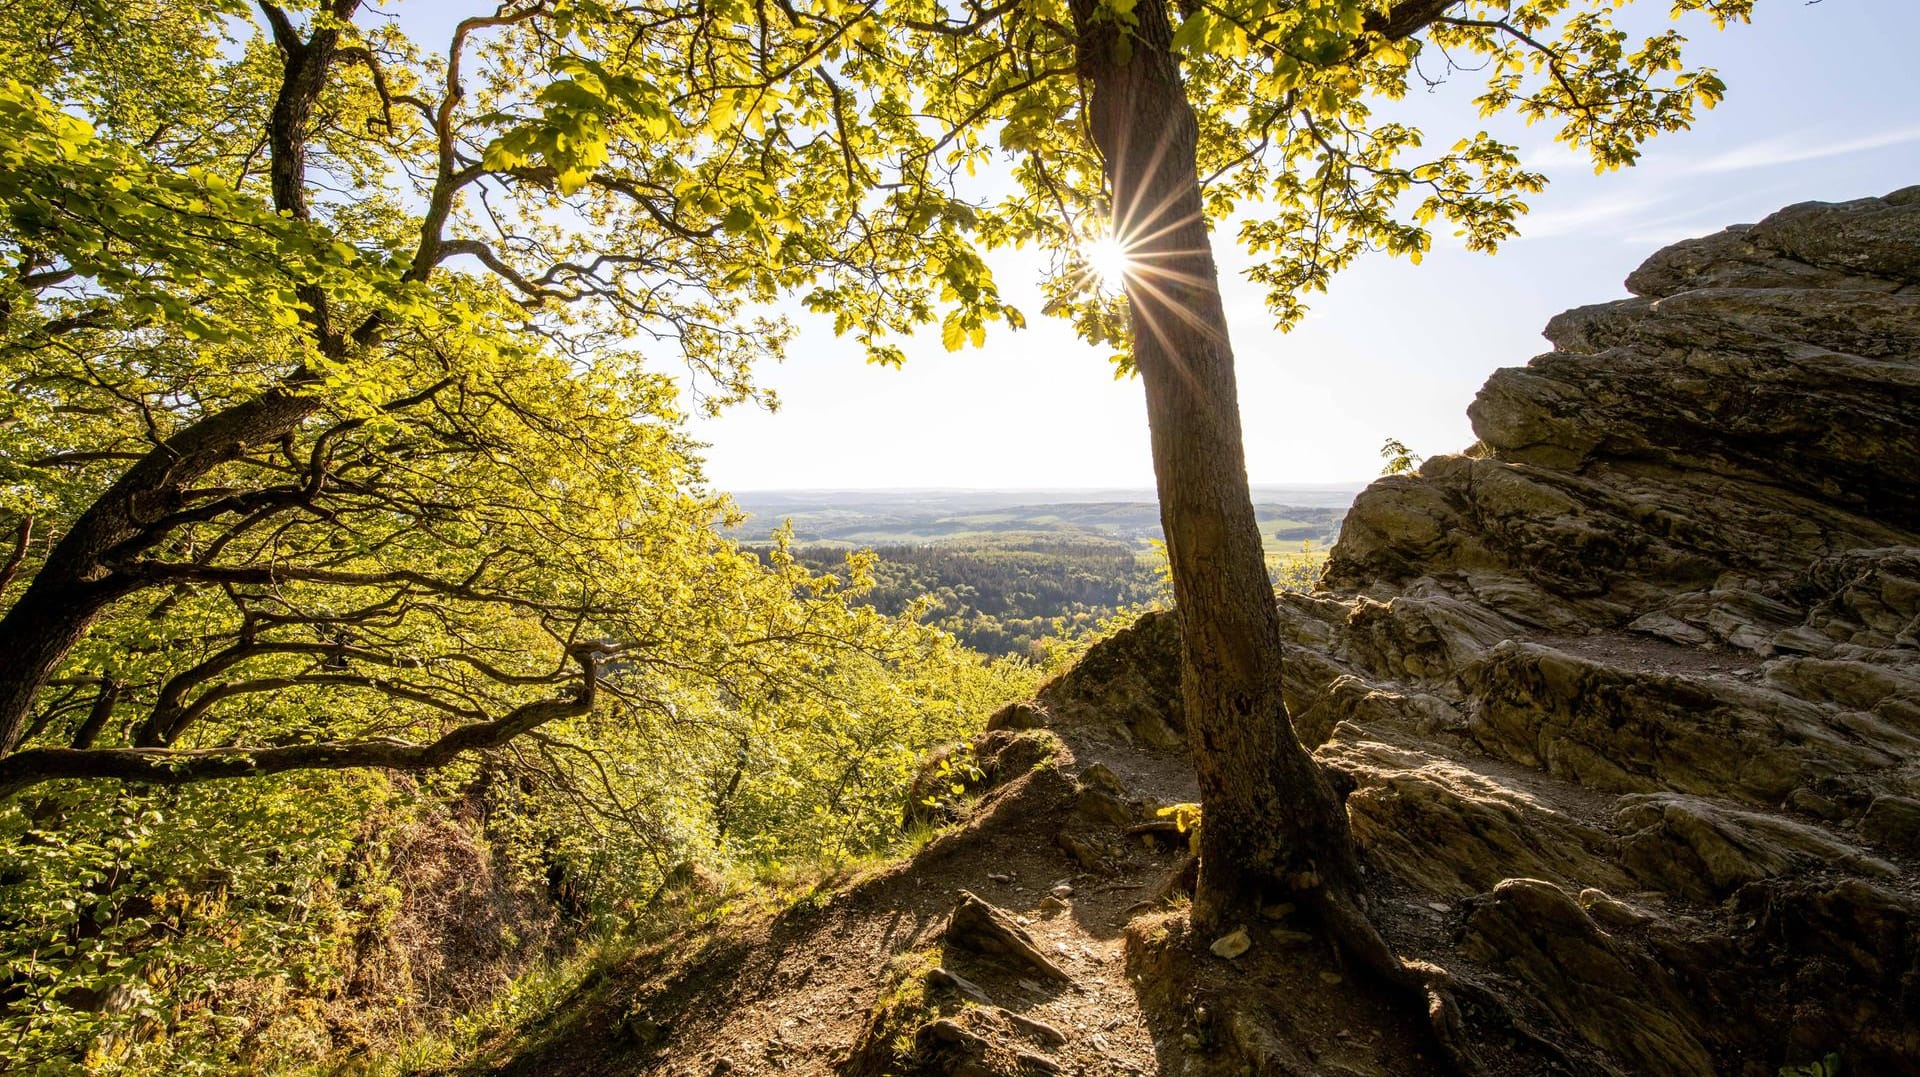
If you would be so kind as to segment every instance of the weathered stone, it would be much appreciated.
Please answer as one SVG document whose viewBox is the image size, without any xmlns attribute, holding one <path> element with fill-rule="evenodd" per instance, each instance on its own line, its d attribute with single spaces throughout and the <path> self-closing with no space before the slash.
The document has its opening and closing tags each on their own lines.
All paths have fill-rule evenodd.
<svg viewBox="0 0 1920 1077">
<path fill-rule="evenodd" d="M 1243 955 L 1253 946 L 1247 928 L 1241 927 L 1217 939 L 1210 944 L 1209 949 L 1215 956 L 1231 960 Z"/>
<path fill-rule="evenodd" d="M 1425 753 L 1362 740 L 1360 729 L 1344 729 L 1318 755 L 1354 775 L 1359 786 L 1347 801 L 1354 837 L 1371 858 L 1400 878 L 1445 897 L 1468 897 L 1517 874 L 1544 878 L 1569 885 L 1628 889 L 1631 879 L 1610 861 L 1614 844 L 1611 835 L 1570 818 L 1534 796 L 1459 765 Z"/>
<path fill-rule="evenodd" d="M 1738 810 L 1700 797 L 1663 793 L 1623 798 L 1618 820 L 1624 834 L 1619 845 L 1622 864 L 1644 884 L 1698 901 L 1715 902 L 1747 883 L 1799 871 L 1830 867 L 1873 877 L 1892 877 L 1898 870 L 1891 864 L 1813 826 L 1768 814 Z"/>
<path fill-rule="evenodd" d="M 1058 1062 L 1034 1052 L 1021 1050 L 1014 1052 L 1015 1065 L 1022 1071 L 1028 1073 L 1034 1072 L 1056 1074 L 1064 1072 L 1063 1068 Z"/>
<path fill-rule="evenodd" d="M 1399 596 L 1385 603 L 1361 599 L 1352 608 L 1344 638 L 1349 654 L 1368 672 L 1378 677 L 1445 681 L 1501 641 L 1511 637 L 1517 625 L 1485 608 L 1442 593 L 1423 597 Z"/>
<path fill-rule="evenodd" d="M 1627 280 L 1636 297 L 1566 311 L 1546 327 L 1555 351 L 1491 376 L 1468 410 L 1481 444 L 1372 484 L 1351 507 L 1316 594 L 1280 596 L 1284 696 L 1297 733 L 1345 796 L 1352 832 L 1411 924 L 1465 926 L 1457 958 L 1529 995 L 1581 1072 L 1759 1075 L 1838 1049 L 1849 1072 L 1920 1075 L 1920 900 L 1911 877 L 1920 842 L 1920 186 L 1879 198 L 1788 207 L 1761 221 L 1659 251 Z M 1036 715 L 1154 747 L 1180 746 L 1177 622 L 1158 614 L 1103 643 L 1043 691 Z M 1224 1014 L 1214 1023 L 1244 1061 L 1296 1064 L 1265 1025 Z M 1078 838 L 1065 847 L 1091 869 L 1104 855 Z"/>
<path fill-rule="evenodd" d="M 1041 688 L 1037 698 L 1052 723 L 1111 729 L 1125 734 L 1132 742 L 1165 751 L 1183 748 L 1177 620 L 1168 613 L 1147 614 L 1095 647 L 1068 671 Z"/>
<path fill-rule="evenodd" d="M 1445 731 L 1460 732 L 1466 728 L 1466 720 L 1455 705 L 1433 694 L 1384 688 L 1351 674 L 1340 674 L 1323 686 L 1317 698 L 1304 709 L 1293 713 L 1294 727 L 1304 745 L 1316 747 L 1325 742 L 1341 723 L 1356 723 L 1371 727 L 1392 726 L 1429 734 Z"/>
<path fill-rule="evenodd" d="M 1110 767 L 1103 763 L 1095 762 L 1080 772 L 1079 781 L 1083 787 L 1100 791 L 1116 797 L 1124 798 L 1127 794 L 1126 786 Z"/>
<path fill-rule="evenodd" d="M 965 997 L 983 1005 L 992 1005 L 992 999 L 983 989 L 969 980 L 943 967 L 936 967 L 926 972 L 925 981 L 930 987 L 951 989 Z"/>
<path fill-rule="evenodd" d="M 959 903 L 950 917 L 943 936 L 949 944 L 996 956 L 1057 981 L 1071 983 L 1074 978 L 1040 951 L 1030 935 L 1008 914 L 970 892 L 961 891 Z"/>
<path fill-rule="evenodd" d="M 654 1049 L 667 1041 L 671 1033 L 670 1027 L 643 1011 L 634 1011 L 627 1015 L 622 1025 L 622 1030 L 631 1041 L 642 1049 Z"/>
<path fill-rule="evenodd" d="M 1689 1010 L 1668 976 L 1650 959 L 1608 936 L 1564 891 L 1542 880 L 1516 879 L 1503 882 L 1469 918 L 1463 949 L 1471 956 L 1498 967 L 1528 987 L 1535 1000 L 1594 1043 L 1630 1065 L 1635 1072 L 1711 1077 L 1715 1072 L 1710 1055 L 1683 1018 Z"/>
<path fill-rule="evenodd" d="M 1800 261 L 1755 241 L 1752 225 L 1738 225 L 1706 237 L 1683 241 L 1656 253 L 1626 278 L 1626 288 L 1636 295 L 1656 298 L 1680 294 L 1698 288 L 1832 288 L 1892 292 L 1900 286 L 1898 282 L 1828 269 Z"/>
<path fill-rule="evenodd" d="M 1736 896 L 1737 911 L 1753 923 L 1750 936 L 1772 950 L 1771 974 L 1782 979 L 1781 992 L 1794 1002 L 1790 1027 L 1781 1030 L 1795 1054 L 1814 1057 L 1837 1047 L 1842 1051 L 1847 1073 L 1910 1074 L 1920 1071 L 1920 1014 L 1916 1014 L 1914 986 L 1920 983 L 1920 900 L 1910 892 L 1859 879 L 1824 880 L 1752 886 Z"/>
<path fill-rule="evenodd" d="M 1854 550 L 1813 560 L 1793 583 L 1791 592 L 1808 610 L 1804 627 L 1816 646 L 1839 644 L 1872 649 L 1901 648 L 1909 650 L 1920 648 L 1920 550 L 1909 545 Z"/>
<path fill-rule="evenodd" d="M 1920 800 L 1894 795 L 1884 795 L 1874 798 L 1860 822 L 1858 831 L 1861 838 L 1884 848 L 1909 855 L 1920 855 Z"/>
<path fill-rule="evenodd" d="M 1090 837 L 1068 830 L 1062 830 L 1056 837 L 1057 844 L 1083 869 L 1092 870 L 1100 867 L 1106 854 L 1104 847 Z"/>
<path fill-rule="evenodd" d="M 1654 921 L 1655 915 L 1594 888 L 1588 888 L 1578 893 L 1577 902 L 1588 915 L 1605 930 L 1619 931 L 1642 927 Z"/>
<path fill-rule="evenodd" d="M 1866 274 L 1907 284 L 1920 283 L 1920 187 L 1907 187 L 1878 198 L 1863 198 L 1840 203 L 1803 202 L 1773 213 L 1752 228 L 1753 241 L 1805 263 Z"/>
<path fill-rule="evenodd" d="M 1892 290 L 1920 279 L 1920 198 L 1912 186 L 1885 196 L 1835 204 L 1804 203 L 1782 209 L 1756 225 L 1738 226 L 1708 237 L 1682 242 L 1657 253 L 1626 279 L 1629 291 L 1641 296 L 1667 296 L 1698 288 L 1800 288 Z"/>
<path fill-rule="evenodd" d="M 1049 1023 L 1001 1008 L 996 1011 L 998 1016 L 1022 1032 L 1048 1044 L 1061 1045 L 1069 1042 L 1069 1037 L 1059 1029 Z"/>
<path fill-rule="evenodd" d="M 988 717 L 985 727 L 988 731 L 1030 729 L 1046 726 L 1047 714 L 1031 701 L 1019 701 L 1007 705 Z"/>
<path fill-rule="evenodd" d="M 978 739 L 974 747 L 975 763 L 983 774 L 983 783 L 989 786 L 1009 781 L 1031 770 L 1053 756 L 1059 747 L 1058 739 L 1044 730 L 1020 731 L 1003 730 L 989 732 Z"/>
<path fill-rule="evenodd" d="M 901 824 L 904 829 L 923 824 L 944 824 L 956 822 L 965 812 L 958 795 L 978 795 L 1011 781 L 1032 770 L 1056 752 L 1061 744 L 1055 735 L 1042 729 L 1017 730 L 1003 728 L 987 730 L 970 743 L 954 742 L 925 755 L 904 799 Z"/>
<path fill-rule="evenodd" d="M 1479 705 L 1471 724 L 1472 737 L 1487 750 L 1598 789 L 1614 792 L 1654 792 L 1663 788 L 1709 796 L 1729 796 L 1756 805 L 1778 805 L 1794 788 L 1832 774 L 1880 771 L 1897 766 L 1898 756 L 1842 728 L 1831 710 L 1768 688 L 1722 679 L 1627 670 L 1536 644 L 1504 643 L 1466 674 Z"/>
<path fill-rule="evenodd" d="M 919 1030 L 918 1036 L 929 1044 L 972 1048 L 984 1051 L 987 1046 L 986 1042 L 955 1021 L 943 1018 L 929 1022 Z"/>
</svg>

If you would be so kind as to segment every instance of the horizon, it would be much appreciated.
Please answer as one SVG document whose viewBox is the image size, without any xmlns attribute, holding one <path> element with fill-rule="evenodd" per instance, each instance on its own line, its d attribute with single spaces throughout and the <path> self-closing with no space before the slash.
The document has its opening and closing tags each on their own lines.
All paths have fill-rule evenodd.
<svg viewBox="0 0 1920 1077">
<path fill-rule="evenodd" d="M 774 494 L 785 495 L 853 493 L 882 494 L 922 494 L 1123 493 L 1157 494 L 1155 487 L 1148 485 L 1118 485 L 972 486 L 871 486 L 836 485 L 813 487 L 732 488 L 724 491 L 734 496 Z M 1250 484 L 1255 491 L 1281 489 L 1340 491 L 1350 489 L 1357 493 L 1380 477 L 1376 476 L 1347 481 L 1254 482 Z"/>
</svg>

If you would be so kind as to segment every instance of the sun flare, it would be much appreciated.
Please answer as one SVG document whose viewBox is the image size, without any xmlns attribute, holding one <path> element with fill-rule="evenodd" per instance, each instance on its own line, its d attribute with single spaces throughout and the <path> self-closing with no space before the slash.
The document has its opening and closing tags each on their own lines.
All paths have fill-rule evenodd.
<svg viewBox="0 0 1920 1077">
<path fill-rule="evenodd" d="M 1123 286 L 1127 278 L 1136 268 L 1136 262 L 1127 244 L 1115 235 L 1107 233 L 1085 239 L 1080 245 L 1079 253 L 1096 283 L 1103 288 L 1117 291 Z"/>
</svg>

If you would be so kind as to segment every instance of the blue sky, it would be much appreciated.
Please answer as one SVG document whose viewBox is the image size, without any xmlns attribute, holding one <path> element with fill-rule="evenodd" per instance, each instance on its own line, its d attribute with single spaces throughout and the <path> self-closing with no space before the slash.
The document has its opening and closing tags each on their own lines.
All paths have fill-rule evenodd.
<svg viewBox="0 0 1920 1077">
<path fill-rule="evenodd" d="M 1286 336 L 1273 332 L 1259 292 L 1232 274 L 1246 261 L 1217 239 L 1239 368 L 1250 477 L 1257 483 L 1364 481 L 1377 473 L 1382 439 L 1397 437 L 1422 454 L 1457 451 L 1474 440 L 1463 411 L 1488 373 L 1546 350 L 1538 331 L 1559 310 L 1626 295 L 1620 282 L 1646 255 L 1667 242 L 1755 219 L 1791 202 L 1872 196 L 1920 181 L 1920 65 L 1911 52 L 1920 35 L 1920 0 L 1760 0 L 1753 24 L 1718 33 L 1704 22 L 1686 25 L 1692 62 L 1716 66 L 1729 86 L 1728 99 L 1687 131 L 1655 139 L 1635 169 L 1596 176 L 1539 127 L 1500 126 L 1552 180 L 1515 240 L 1494 257 L 1463 252 L 1442 236 L 1421 265 L 1376 258 L 1340 276 L 1303 325 Z M 1065 325 L 1035 316 L 1024 333 L 995 332 L 985 348 L 948 354 L 933 333 L 911 343 L 905 370 L 873 368 L 821 326 L 806 327 L 788 363 L 761 372 L 784 402 L 776 414 L 741 408 L 697 425 L 714 485 L 726 489 L 941 487 L 1149 487 L 1152 479 L 1140 385 L 1114 379 L 1101 351 L 1079 343 Z M 1483 126 L 1466 105 L 1468 81 L 1406 104 L 1435 145 Z M 994 265 L 1003 290 L 1037 316 L 1038 261 L 1008 256 Z M 1640 0 L 1647 16 L 1665 15 L 1662 0 Z"/>
</svg>

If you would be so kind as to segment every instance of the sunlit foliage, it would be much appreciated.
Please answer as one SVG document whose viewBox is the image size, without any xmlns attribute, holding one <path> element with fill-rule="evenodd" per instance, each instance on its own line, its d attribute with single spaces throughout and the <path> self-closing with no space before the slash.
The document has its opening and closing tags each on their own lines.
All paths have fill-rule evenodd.
<svg viewBox="0 0 1920 1077">
<path fill-rule="evenodd" d="M 316 1050 L 341 1029 L 314 1000 L 387 990 L 365 977 L 367 942 L 431 887 L 399 885 L 421 827 L 576 919 L 629 915 L 646 888 L 690 860 L 834 858 L 884 842 L 916 751 L 957 734 L 1026 675 L 984 666 L 939 635 L 848 601 L 866 571 L 857 561 L 830 576 L 740 552 L 714 532 L 727 506 L 704 486 L 682 414 L 765 397 L 751 376 L 792 338 L 769 305 L 792 296 L 883 364 L 903 361 L 898 336 L 926 326 L 957 349 L 1023 317 L 1000 299 L 984 253 L 1033 242 L 1059 253 L 1047 308 L 1124 355 L 1132 325 L 1085 255 L 1097 235 L 1132 250 L 1159 207 L 1112 205 L 1085 124 L 1069 4 L 722 0 L 701 4 L 512 0 L 460 22 L 448 41 L 415 42 L 388 12 L 346 0 L 246 7 L 235 0 L 51 0 L 0 7 L 0 671 L 0 1069 L 190 1070 Z M 1418 257 L 1443 225 L 1480 250 L 1512 236 L 1540 179 L 1508 145 L 1467 125 L 1435 150 L 1381 106 L 1427 79 L 1481 73 L 1482 106 L 1548 122 L 1603 169 L 1632 162 L 1646 136 L 1686 126 L 1723 88 L 1680 62 L 1675 33 L 1630 41 L 1597 0 L 1227 0 L 1180 6 L 1175 42 L 1198 116 L 1206 214 L 1235 224 L 1280 324 L 1364 250 Z M 1744 19 L 1751 0 L 1677 0 L 1675 14 Z M 1132 27 L 1134 0 L 1100 0 L 1095 24 Z M 1013 184 L 975 188 L 967 176 L 1010 165 Z M 1121 275 L 1151 285 L 1155 266 L 1133 259 Z"/>
<path fill-rule="evenodd" d="M 1198 164 L 1209 223 L 1230 231 L 1253 259 L 1251 274 L 1281 328 L 1297 323 L 1310 295 L 1368 250 L 1419 260 L 1443 227 L 1472 250 L 1491 251 L 1523 229 L 1528 198 L 1546 183 L 1513 145 L 1481 128 L 1480 118 L 1502 112 L 1550 126 L 1553 138 L 1587 155 L 1599 171 L 1633 164 L 1646 138 L 1685 128 L 1726 89 L 1711 69 L 1686 67 L 1678 24 L 1637 39 L 1619 25 L 1627 0 L 1211 0 L 1175 4 L 1172 46 L 1199 126 Z M 908 163 L 890 181 L 932 184 L 924 199 L 960 198 L 938 214 L 986 247 L 1037 244 L 1057 255 L 1046 285 L 1048 312 L 1068 317 L 1087 341 L 1111 345 L 1124 372 L 1131 326 L 1112 276 L 1124 251 L 1127 278 L 1153 286 L 1157 267 L 1137 252 L 1171 223 L 1160 205 L 1114 205 L 1086 125 L 1086 87 L 1077 76 L 1075 20 L 1069 0 L 1004 3 L 905 0 L 872 8 L 830 3 L 780 6 L 784 22 L 825 36 L 851 24 L 842 44 L 825 52 L 823 68 L 862 100 L 866 129 L 844 139 L 854 160 Z M 1483 87 L 1454 130 L 1425 132 L 1397 119 L 1396 99 L 1449 80 Z M 1753 0 L 1678 0 L 1664 6 L 1674 18 L 1710 28 L 1748 19 Z M 1089 0 L 1093 21 L 1133 32 L 1136 0 Z M 972 177 L 1011 171 L 1015 191 L 993 198 Z M 1153 159 L 1158 132 L 1141 130 L 1141 158 Z M 946 341 L 954 348 L 969 341 L 957 314 Z"/>
<path fill-rule="evenodd" d="M 941 634 L 850 601 L 870 582 L 859 558 L 821 572 L 740 550 L 718 534 L 731 509 L 704 484 L 683 415 L 756 398 L 752 365 L 780 357 L 790 330 L 759 305 L 798 288 L 889 357 L 887 335 L 946 312 L 1003 317 L 988 282 L 936 300 L 918 227 L 842 181 L 838 148 L 793 146 L 764 66 L 813 48 L 797 36 L 761 53 L 734 12 L 557 3 L 510 4 L 461 24 L 449 42 L 413 43 L 390 18 L 348 0 L 252 10 L 236 3 L 62 1 L 0 8 L 0 589 L 0 1069 L 10 1072 L 217 1072 L 383 1042 L 422 1018 L 474 1003 L 553 935 L 635 923 L 662 882 L 687 866 L 809 864 L 863 855 L 892 841 L 918 753 L 964 734 L 1031 679 L 1021 666 L 991 667 Z"/>
</svg>

